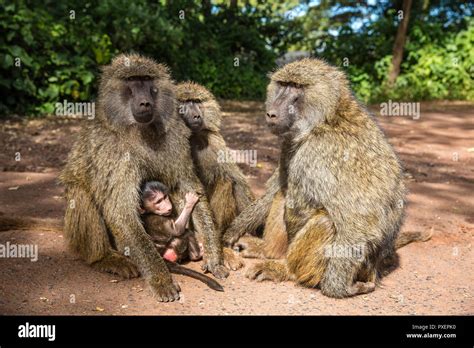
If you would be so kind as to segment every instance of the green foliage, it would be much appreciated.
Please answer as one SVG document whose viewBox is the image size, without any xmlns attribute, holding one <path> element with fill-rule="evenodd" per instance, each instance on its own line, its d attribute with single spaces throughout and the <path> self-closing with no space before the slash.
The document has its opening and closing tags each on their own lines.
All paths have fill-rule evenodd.
<svg viewBox="0 0 474 348">
<path fill-rule="evenodd" d="M 0 39 L 0 91 L 5 97 L 0 102 L 0 114 L 13 113 L 52 113 L 56 102 L 89 100 L 95 97 L 100 65 L 106 64 L 119 52 L 138 52 L 153 57 L 171 67 L 175 80 L 194 80 L 206 85 L 219 97 L 229 98 L 262 99 L 265 93 L 266 73 L 273 68 L 278 49 L 285 50 L 285 46 L 279 38 L 286 37 L 282 18 L 277 11 L 281 6 L 277 4 L 267 4 L 259 2 L 253 6 L 247 5 L 238 9 L 232 8 L 225 2 L 214 4 L 206 12 L 200 1 L 185 1 L 159 2 L 148 0 L 112 0 L 81 2 L 70 0 L 58 2 L 50 0 L 36 1 L 19 0 L 12 3 L 0 0 L 0 5 L 4 9 L 0 14 L 0 27 L 3 34 Z"/>
<path fill-rule="evenodd" d="M 424 100 L 435 99 L 474 99 L 473 84 L 474 20 L 470 19 L 473 4 L 446 0 L 437 0 L 413 2 L 407 41 L 404 48 L 404 57 L 399 75 L 394 86 L 388 86 L 386 82 L 391 65 L 393 45 L 398 25 L 397 12 L 403 2 L 385 0 L 374 4 L 368 1 L 362 1 L 355 4 L 344 0 L 324 2 L 307 10 L 312 15 L 304 17 L 302 26 L 304 39 L 295 48 L 306 49 L 334 64 L 342 67 L 347 72 L 356 95 L 366 102 L 377 102 L 384 99 Z M 360 28 L 354 29 L 354 20 L 359 20 Z M 373 19 L 367 21 L 368 14 L 373 15 Z"/>
<path fill-rule="evenodd" d="M 153 57 L 169 66 L 176 81 L 193 80 L 208 86 L 218 97 L 237 99 L 264 99 L 267 73 L 275 68 L 275 59 L 289 49 L 306 50 L 346 70 L 357 95 L 366 102 L 376 102 L 382 99 L 474 99 L 472 84 L 474 56 L 474 20 L 469 20 L 473 5 L 453 0 L 436 0 L 414 2 L 400 74 L 394 86 L 388 88 L 386 80 L 391 64 L 391 55 L 398 22 L 396 15 L 402 2 L 398 0 L 383 0 L 379 2 L 341 0 L 320 2 L 293 0 L 286 2 L 253 0 L 247 1 L 129 0 L 88 0 L 81 2 L 70 0 L 57 1 L 51 0 L 0 0 L 0 94 L 0 113 L 38 114 L 53 113 L 56 101 L 87 101 L 95 98 L 100 66 L 109 63 L 114 56 L 122 52 L 137 52 Z M 354 21 L 359 21 L 360 27 L 354 27 Z"/>
<path fill-rule="evenodd" d="M 421 27 L 415 26 L 412 30 L 410 38 L 406 45 L 407 57 L 401 65 L 401 73 L 397 79 L 395 85 L 390 87 L 385 83 L 390 68 L 392 56 L 388 55 L 374 63 L 375 73 L 373 80 L 363 72 L 350 73 L 351 79 L 354 84 L 357 93 L 362 99 L 374 102 L 386 99 L 405 100 L 461 99 L 474 100 L 473 76 L 474 56 L 474 26 L 472 21 L 468 28 L 457 33 L 450 33 L 442 35 L 438 40 L 433 40 Z M 368 85 L 373 91 L 368 92 Z M 440 28 L 430 28 L 436 31 Z"/>
<path fill-rule="evenodd" d="M 456 33 L 445 34 L 443 39 L 438 42 L 430 41 L 419 27 L 414 30 L 408 46 L 409 52 L 408 57 L 402 65 L 403 72 L 397 80 L 393 90 L 387 93 L 389 97 L 401 99 L 410 98 L 418 100 L 437 99 L 463 99 L 474 100 L 474 93 L 473 82 L 474 72 L 473 68 L 474 64 L 474 20 L 467 29 Z M 422 47 L 416 47 L 413 39 L 426 43 Z"/>
</svg>

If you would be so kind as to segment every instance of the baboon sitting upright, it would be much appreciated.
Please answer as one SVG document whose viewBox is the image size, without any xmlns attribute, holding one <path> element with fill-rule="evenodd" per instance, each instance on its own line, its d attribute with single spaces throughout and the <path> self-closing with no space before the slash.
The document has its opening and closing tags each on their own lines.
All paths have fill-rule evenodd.
<svg viewBox="0 0 474 348">
<path fill-rule="evenodd" d="M 396 155 L 380 130 L 363 106 L 358 103 L 351 92 L 344 73 L 318 59 L 304 59 L 287 65 L 273 73 L 267 92 L 266 119 L 271 131 L 282 138 L 281 155 L 278 168 L 268 182 L 266 195 L 252 204 L 234 220 L 224 236 L 224 242 L 231 246 L 244 232 L 252 232 L 271 214 L 284 222 L 284 227 L 276 221 L 277 228 L 269 227 L 272 232 L 264 232 L 266 240 L 274 243 L 273 248 L 283 250 L 288 246 L 284 261 L 272 260 L 257 264 L 247 272 L 250 279 L 283 281 L 290 279 L 309 287 L 320 286 L 322 293 L 328 296 L 340 298 L 373 291 L 385 259 L 394 254 L 396 241 L 402 223 L 405 200 L 405 189 L 402 177 L 402 170 Z"/>
<path fill-rule="evenodd" d="M 242 172 L 234 162 L 226 161 L 228 148 L 220 132 L 221 116 L 220 108 L 214 97 L 205 87 L 193 82 L 185 82 L 177 85 L 178 112 L 192 132 L 190 140 L 192 155 L 197 174 L 204 186 L 217 227 L 219 231 L 225 231 L 234 218 L 249 205 L 255 199 Z"/>
<path fill-rule="evenodd" d="M 188 140 L 190 132 L 175 113 L 175 87 L 166 68 L 150 59 L 135 54 L 118 56 L 103 71 L 100 84 L 96 119 L 84 126 L 71 152 L 60 179 L 66 187 L 67 209 L 66 207 L 64 234 L 71 249 L 79 253 L 82 258 L 95 268 L 104 271 L 115 273 L 126 278 L 136 276 L 140 273 L 145 276 L 153 292 L 160 301 L 172 301 L 179 298 L 179 288 L 173 281 L 165 264 L 142 225 L 139 213 L 140 201 L 140 185 L 146 181 L 159 180 L 169 187 L 174 202 L 182 209 L 182 200 L 187 192 L 202 192 L 203 188 L 197 176 L 189 168 L 193 167 Z M 220 236 L 214 228 L 208 202 L 204 196 L 196 206 L 192 216 L 195 229 L 203 235 L 206 254 L 204 268 L 218 278 L 226 277 L 229 273 L 223 265 Z"/>
<path fill-rule="evenodd" d="M 221 114 L 220 108 L 215 98 L 205 87 L 193 82 L 185 82 L 177 85 L 178 112 L 192 132 L 190 139 L 192 155 L 197 174 L 205 189 L 217 229 L 222 234 L 237 215 L 250 205 L 254 197 L 243 174 L 235 162 L 226 161 L 228 149 L 220 132 Z M 224 250 L 227 257 L 231 250 Z"/>
</svg>

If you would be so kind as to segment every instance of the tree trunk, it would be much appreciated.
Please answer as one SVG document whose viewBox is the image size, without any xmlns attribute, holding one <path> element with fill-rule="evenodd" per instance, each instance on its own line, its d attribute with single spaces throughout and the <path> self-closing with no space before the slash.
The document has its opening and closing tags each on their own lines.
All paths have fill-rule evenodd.
<svg viewBox="0 0 474 348">
<path fill-rule="evenodd" d="M 204 16 L 205 18 L 209 18 L 211 15 L 211 9 L 212 7 L 211 0 L 204 0 L 202 1 L 202 5 Z"/>
<path fill-rule="evenodd" d="M 406 39 L 409 20 L 412 4 L 412 0 L 403 0 L 403 17 L 398 27 L 394 45 L 393 50 L 392 66 L 389 73 L 388 80 L 388 85 L 393 85 L 398 77 L 403 56 L 404 47 Z"/>
</svg>

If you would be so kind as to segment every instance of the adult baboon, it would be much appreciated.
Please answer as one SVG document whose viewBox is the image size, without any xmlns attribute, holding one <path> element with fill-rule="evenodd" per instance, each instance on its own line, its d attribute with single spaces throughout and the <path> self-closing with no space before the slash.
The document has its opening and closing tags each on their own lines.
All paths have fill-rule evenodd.
<svg viewBox="0 0 474 348">
<path fill-rule="evenodd" d="M 202 184 L 193 172 L 188 140 L 190 132 L 175 113 L 175 89 L 166 67 L 140 55 L 131 54 L 117 56 L 109 66 L 104 67 L 100 84 L 96 119 L 84 126 L 59 178 L 66 187 L 67 204 L 64 233 L 70 247 L 93 267 L 100 270 L 115 273 L 126 278 L 136 276 L 140 273 L 145 277 L 159 301 L 172 301 L 179 298 L 179 287 L 174 283 L 164 262 L 144 229 L 139 216 L 140 197 L 139 188 L 144 181 L 159 180 L 169 187 L 174 201 L 181 209 L 185 192 L 203 192 Z M 204 196 L 196 206 L 192 216 L 195 229 L 203 235 L 206 252 L 204 268 L 218 278 L 225 278 L 229 274 L 223 265 L 220 237 L 213 225 L 208 202 Z"/>
<path fill-rule="evenodd" d="M 331 297 L 341 298 L 373 291 L 384 260 L 395 253 L 395 243 L 402 222 L 405 202 L 405 189 L 402 178 L 402 170 L 396 155 L 380 130 L 363 106 L 358 103 L 352 94 L 344 73 L 318 59 L 304 59 L 287 65 L 273 73 L 267 91 L 267 122 L 272 132 L 283 138 L 279 166 L 269 181 L 266 194 L 247 208 L 231 225 L 224 237 L 225 244 L 233 244 L 243 233 L 252 231 L 269 217 L 272 209 L 274 215 L 284 220 L 284 226 L 277 221 L 264 231 L 266 239 L 272 241 L 275 254 L 284 253 L 287 242 L 288 248 L 284 261 L 267 261 L 257 264 L 247 272 L 250 279 L 283 281 L 291 279 L 308 287 L 320 286 L 322 293 Z M 260 254 L 270 257 L 261 249 Z"/>
<path fill-rule="evenodd" d="M 192 155 L 197 174 L 205 189 L 217 229 L 222 234 L 237 215 L 250 205 L 254 197 L 243 174 L 236 163 L 228 160 L 228 149 L 224 139 L 220 132 L 221 116 L 220 108 L 214 96 L 205 87 L 193 82 L 185 82 L 177 85 L 178 112 L 192 132 L 190 139 Z M 231 256 L 231 250 L 223 250 L 226 254 L 226 262 Z M 234 266 L 240 267 L 238 261 Z"/>
</svg>

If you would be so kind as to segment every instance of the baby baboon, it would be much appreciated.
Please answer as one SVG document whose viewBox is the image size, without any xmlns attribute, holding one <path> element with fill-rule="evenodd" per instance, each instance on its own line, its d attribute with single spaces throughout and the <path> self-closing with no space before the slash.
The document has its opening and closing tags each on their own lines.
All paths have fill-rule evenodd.
<svg viewBox="0 0 474 348">
<path fill-rule="evenodd" d="M 220 108 L 215 98 L 205 87 L 193 82 L 184 82 L 177 85 L 178 111 L 185 123 L 192 132 L 190 140 L 192 155 L 197 174 L 204 186 L 214 219 L 215 225 L 221 235 L 240 212 L 250 205 L 254 198 L 243 174 L 237 165 L 233 162 L 226 161 L 228 148 L 220 132 L 221 116 Z M 226 261 L 232 269 L 239 268 L 244 264 L 233 257 L 233 251 L 225 248 L 224 253 Z"/>
<path fill-rule="evenodd" d="M 224 237 L 226 244 L 232 244 L 241 235 L 254 229 L 268 218 L 272 208 L 279 217 L 278 205 L 284 203 L 283 217 L 288 240 L 288 249 L 284 261 L 266 261 L 251 268 L 247 274 L 250 279 L 280 281 L 292 279 L 308 287 L 320 286 L 322 293 L 328 296 L 340 298 L 373 291 L 384 259 L 395 252 L 395 243 L 403 218 L 405 195 L 401 166 L 394 152 L 381 131 L 363 107 L 353 97 L 344 73 L 320 60 L 314 59 L 304 59 L 284 66 L 273 74 L 267 92 L 267 109 L 266 120 L 272 132 L 283 138 L 279 166 L 269 181 L 267 192 L 263 197 L 252 204 L 232 223 Z M 280 238 L 277 248 L 284 249 L 285 238 Z"/>
<path fill-rule="evenodd" d="M 186 228 L 188 223 L 193 209 L 199 198 L 196 194 L 190 193 L 186 193 L 186 199 L 184 208 L 178 218 L 174 219 L 173 205 L 169 197 L 169 189 L 164 185 L 157 181 L 150 181 L 141 186 L 141 204 L 140 209 L 146 232 L 150 235 L 158 250 L 164 259 L 173 262 L 179 262 L 185 259 L 196 261 L 202 258 L 202 251 L 193 231 Z"/>
<path fill-rule="evenodd" d="M 216 291 L 224 291 L 221 285 L 217 282 L 209 277 L 175 263 L 187 258 L 191 260 L 197 260 L 202 258 L 202 253 L 201 248 L 196 239 L 193 231 L 186 229 L 191 213 L 199 198 L 196 194 L 186 193 L 186 198 L 185 207 L 176 221 L 172 218 L 173 212 L 173 206 L 169 198 L 169 189 L 161 183 L 156 181 L 150 181 L 141 186 L 141 200 L 140 213 L 142 214 L 145 230 L 149 234 L 155 245 L 165 261 L 171 273 L 185 275 L 200 280 Z"/>
<path fill-rule="evenodd" d="M 160 301 L 172 301 L 179 298 L 179 288 L 173 281 L 165 264 L 142 225 L 139 213 L 140 197 L 140 185 L 144 182 L 158 179 L 170 188 L 172 199 L 178 207 L 182 207 L 182 198 L 186 192 L 203 192 L 199 179 L 189 168 L 193 166 L 188 141 L 190 133 L 176 114 L 175 109 L 174 85 L 166 68 L 150 59 L 133 54 L 117 56 L 103 71 L 100 85 L 96 118 L 84 126 L 71 152 L 60 179 L 66 188 L 67 203 L 64 234 L 69 246 L 94 268 L 127 277 L 136 276 L 140 273 L 145 276 L 153 292 Z M 203 234 L 206 260 L 203 268 L 219 278 L 227 277 L 228 272 L 223 265 L 220 235 L 216 232 L 207 200 L 204 196 L 196 206 L 193 213 L 193 223 L 197 232 Z"/>
</svg>

